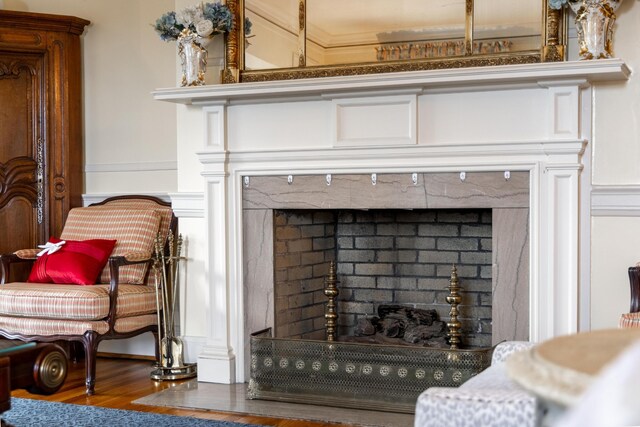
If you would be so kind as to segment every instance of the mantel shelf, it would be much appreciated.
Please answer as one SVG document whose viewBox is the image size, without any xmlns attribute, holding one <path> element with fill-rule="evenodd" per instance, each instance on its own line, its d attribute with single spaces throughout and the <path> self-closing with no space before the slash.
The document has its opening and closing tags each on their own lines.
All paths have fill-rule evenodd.
<svg viewBox="0 0 640 427">
<path fill-rule="evenodd" d="M 513 86 L 536 86 L 581 81 L 586 84 L 599 81 L 623 81 L 629 78 L 631 71 L 622 59 L 608 59 L 607 60 L 577 61 L 452 69 L 321 78 L 203 86 L 199 87 L 159 89 L 153 92 L 154 99 L 183 104 L 212 104 L 285 101 L 298 99 L 329 98 L 347 95 L 386 94 L 395 92 L 402 93 L 409 91 L 417 93 L 434 91 L 451 92 L 471 91 Z"/>
</svg>

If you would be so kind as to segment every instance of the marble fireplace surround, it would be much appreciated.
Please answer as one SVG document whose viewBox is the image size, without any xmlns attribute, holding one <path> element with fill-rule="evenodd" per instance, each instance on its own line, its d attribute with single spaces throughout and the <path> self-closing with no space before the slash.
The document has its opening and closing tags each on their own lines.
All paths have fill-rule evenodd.
<svg viewBox="0 0 640 427">
<path fill-rule="evenodd" d="M 184 310 L 188 313 L 206 309 L 206 336 L 192 345 L 198 348 L 199 380 L 224 383 L 245 381 L 246 332 L 258 310 L 244 303 L 253 295 L 245 289 L 245 276 L 250 284 L 253 256 L 246 255 L 260 245 L 244 246 L 243 242 L 251 233 L 242 229 L 245 222 L 257 224 L 256 213 L 244 207 L 243 194 L 258 188 L 262 180 L 276 180 L 280 194 L 304 184 L 306 180 L 322 182 L 329 173 L 337 186 L 341 176 L 355 176 L 371 185 L 370 174 L 376 173 L 381 183 L 376 192 L 387 187 L 385 179 L 396 176 L 407 191 L 431 192 L 430 178 L 447 181 L 452 188 L 493 189 L 482 179 L 508 186 L 519 182 L 519 205 L 506 208 L 529 212 L 516 217 L 528 232 L 528 271 L 520 283 L 528 284 L 527 301 L 527 331 L 508 332 L 537 341 L 588 328 L 590 251 L 590 150 L 593 82 L 628 79 L 630 72 L 622 60 L 606 60 L 502 66 L 286 81 L 155 90 L 154 99 L 184 104 L 178 109 L 179 147 L 178 177 L 180 193 L 170 195 L 182 229 L 205 235 L 204 252 L 188 262 L 189 282 L 205 283 L 207 291 Z M 193 219 L 194 191 L 180 184 L 199 180 L 202 189 L 202 219 Z M 410 179 L 415 172 L 428 184 L 414 187 Z M 185 150 L 196 162 L 180 156 Z M 293 176 L 293 185 L 286 184 L 288 175 Z M 504 233 L 504 241 L 514 234 Z"/>
</svg>

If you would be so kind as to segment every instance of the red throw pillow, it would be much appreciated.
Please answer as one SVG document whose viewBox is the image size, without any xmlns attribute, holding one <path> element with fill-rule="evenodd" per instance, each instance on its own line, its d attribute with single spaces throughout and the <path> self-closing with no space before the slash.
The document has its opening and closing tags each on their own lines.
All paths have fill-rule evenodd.
<svg viewBox="0 0 640 427">
<path fill-rule="evenodd" d="M 54 253 L 40 255 L 34 264 L 27 282 L 90 285 L 95 284 L 111 253 L 117 240 L 94 239 L 81 241 L 67 240 Z M 48 243 L 60 243 L 60 239 L 51 237 Z"/>
</svg>

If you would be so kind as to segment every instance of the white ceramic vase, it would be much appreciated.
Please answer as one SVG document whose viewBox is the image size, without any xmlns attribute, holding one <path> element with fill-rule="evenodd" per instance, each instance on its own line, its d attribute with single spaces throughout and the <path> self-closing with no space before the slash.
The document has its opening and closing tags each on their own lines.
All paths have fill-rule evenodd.
<svg viewBox="0 0 640 427">
<path fill-rule="evenodd" d="M 612 51 L 612 44 L 613 28 L 616 17 L 615 12 L 622 2 L 622 0 L 569 0 L 568 4 L 576 14 L 575 23 L 578 36 L 579 50 L 580 59 L 593 59 L 610 58 L 613 56 Z"/>
</svg>

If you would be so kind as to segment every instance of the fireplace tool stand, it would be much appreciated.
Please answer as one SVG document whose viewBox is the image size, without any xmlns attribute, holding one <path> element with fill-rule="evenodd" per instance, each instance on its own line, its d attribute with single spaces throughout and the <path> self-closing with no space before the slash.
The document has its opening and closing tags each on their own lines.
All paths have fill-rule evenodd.
<svg viewBox="0 0 640 427">
<path fill-rule="evenodd" d="M 159 360 L 150 376 L 154 380 L 177 380 L 191 378 L 197 376 L 197 363 L 183 363 L 183 344 L 181 339 L 176 336 L 175 331 L 176 320 L 175 315 L 180 276 L 179 271 L 180 261 L 187 259 L 180 256 L 183 243 L 182 234 L 176 240 L 170 230 L 168 238 L 169 253 L 167 257 L 162 247 L 162 243 L 159 234 L 156 238 L 153 268 L 156 286 L 156 298 L 158 321 L 158 350 Z"/>
</svg>

